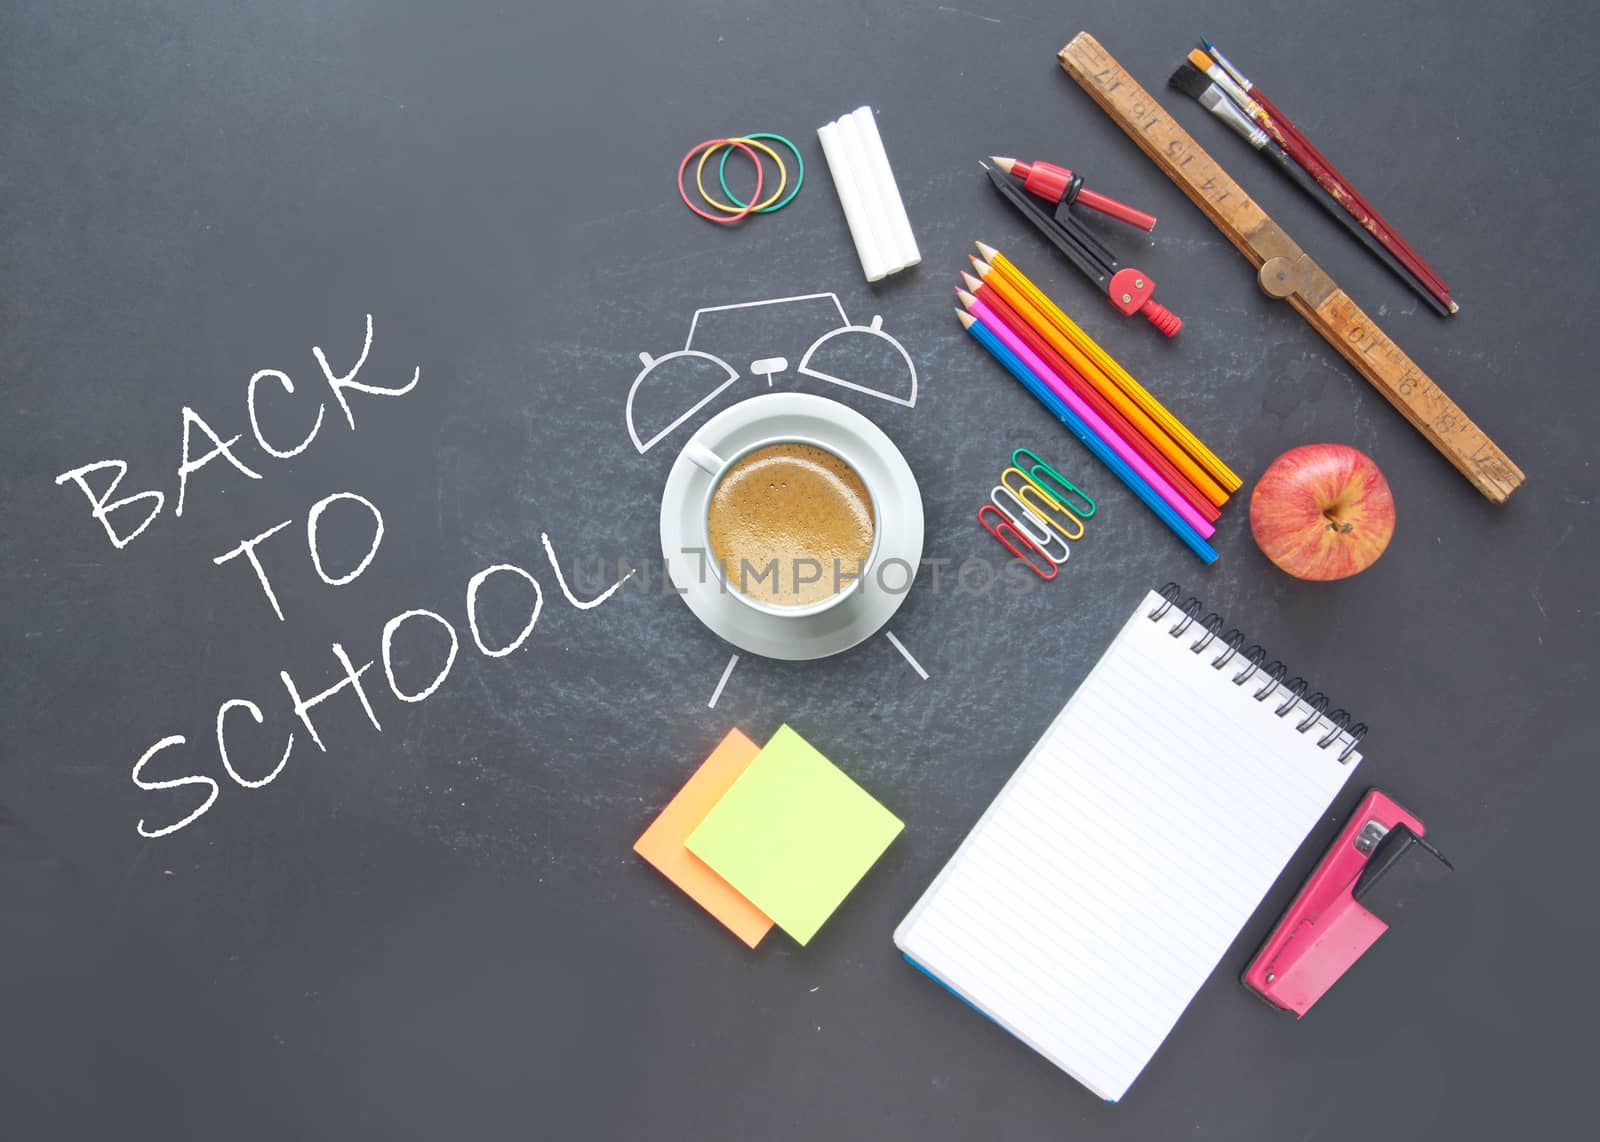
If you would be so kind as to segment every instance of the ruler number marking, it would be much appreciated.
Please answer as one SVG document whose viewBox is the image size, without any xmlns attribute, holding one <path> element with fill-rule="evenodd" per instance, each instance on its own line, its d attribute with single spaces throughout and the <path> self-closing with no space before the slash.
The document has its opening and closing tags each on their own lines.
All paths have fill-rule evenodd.
<svg viewBox="0 0 1600 1142">
<path fill-rule="evenodd" d="M 1378 334 L 1369 332 L 1366 328 L 1358 324 L 1349 331 L 1348 338 L 1359 350 L 1364 355 L 1370 355 L 1379 342 Z"/>
<path fill-rule="evenodd" d="M 1494 445 L 1485 438 L 1474 451 L 1470 459 L 1472 463 L 1487 473 L 1489 478 L 1503 482 L 1512 482 L 1512 477 L 1506 461 L 1500 456 Z"/>
<path fill-rule="evenodd" d="M 1141 131 L 1147 131 L 1161 122 L 1160 117 L 1154 113 L 1153 107 L 1141 100 L 1135 99 L 1130 105 L 1129 114 Z"/>
</svg>

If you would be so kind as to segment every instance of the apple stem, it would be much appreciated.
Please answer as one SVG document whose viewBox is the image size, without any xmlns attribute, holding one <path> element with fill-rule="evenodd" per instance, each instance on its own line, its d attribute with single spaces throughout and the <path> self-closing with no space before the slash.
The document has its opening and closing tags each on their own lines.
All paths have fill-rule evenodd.
<svg viewBox="0 0 1600 1142">
<path fill-rule="evenodd" d="M 1348 534 L 1354 530 L 1353 524 L 1348 522 L 1342 522 L 1336 517 L 1332 511 L 1323 512 L 1325 518 L 1328 522 L 1328 530 L 1344 534 Z"/>
</svg>

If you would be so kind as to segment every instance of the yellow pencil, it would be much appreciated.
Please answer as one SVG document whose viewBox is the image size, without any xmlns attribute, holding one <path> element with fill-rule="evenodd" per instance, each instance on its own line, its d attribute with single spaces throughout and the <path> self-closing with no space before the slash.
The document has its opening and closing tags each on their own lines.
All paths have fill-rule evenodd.
<svg viewBox="0 0 1600 1142">
<path fill-rule="evenodd" d="M 996 249 L 978 241 L 977 247 L 984 258 L 996 272 L 1018 288 L 1064 337 L 1080 348 L 1118 388 L 1149 415 L 1230 493 L 1241 486 L 1242 480 L 1074 322 L 1068 317 L 1012 263 Z"/>
<path fill-rule="evenodd" d="M 1106 376 L 1098 366 L 1045 317 L 1028 297 L 1010 279 L 982 260 L 971 257 L 977 276 L 968 289 L 979 283 L 992 290 L 1049 344 L 1155 448 L 1193 486 L 1197 493 L 1219 508 L 1227 502 L 1228 494 L 1175 440 Z"/>
</svg>

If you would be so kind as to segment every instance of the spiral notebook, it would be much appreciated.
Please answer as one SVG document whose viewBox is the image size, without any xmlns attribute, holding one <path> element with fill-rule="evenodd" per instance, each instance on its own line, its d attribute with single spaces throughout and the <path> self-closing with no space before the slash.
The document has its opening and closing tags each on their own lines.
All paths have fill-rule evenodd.
<svg viewBox="0 0 1600 1142">
<path fill-rule="evenodd" d="M 912 963 L 1108 1101 L 1120 1099 L 1141 1072 L 1361 760 L 1356 748 L 1364 729 L 1307 684 L 1214 614 L 1171 586 L 1149 594 L 894 934 L 895 943 Z"/>
</svg>

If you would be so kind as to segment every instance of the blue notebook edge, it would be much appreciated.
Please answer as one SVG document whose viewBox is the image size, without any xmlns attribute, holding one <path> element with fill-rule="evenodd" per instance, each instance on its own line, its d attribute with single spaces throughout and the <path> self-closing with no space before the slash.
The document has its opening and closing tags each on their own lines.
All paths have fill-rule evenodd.
<svg viewBox="0 0 1600 1142">
<path fill-rule="evenodd" d="M 1002 1029 L 1007 1029 L 985 1011 L 957 991 L 928 968 L 905 952 L 901 951 L 902 958 L 915 969 L 961 1003 Z"/>
<path fill-rule="evenodd" d="M 927 967 L 918 961 L 902 949 L 901 956 L 911 967 L 968 1008 L 981 1016 L 1014 1040 L 1030 1050 L 1034 1049 L 992 1016 L 952 987 Z M 1120 1100 L 1101 1098 L 1104 1102 L 1115 1103 Z"/>
</svg>

